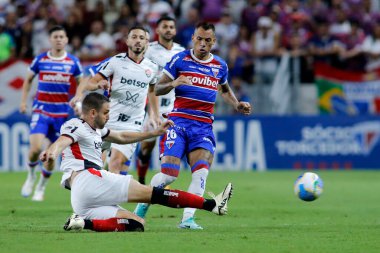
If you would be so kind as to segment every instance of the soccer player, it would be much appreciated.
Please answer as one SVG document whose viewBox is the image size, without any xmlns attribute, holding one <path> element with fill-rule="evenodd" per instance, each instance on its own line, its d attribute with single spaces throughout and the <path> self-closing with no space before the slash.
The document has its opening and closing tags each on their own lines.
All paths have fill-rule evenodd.
<svg viewBox="0 0 380 253">
<path fill-rule="evenodd" d="M 164 68 L 162 77 L 154 89 L 158 95 L 166 94 L 175 89 L 175 96 L 174 109 L 169 114 L 169 118 L 176 124 L 169 128 L 160 143 L 161 171 L 153 177 L 150 184 L 154 187 L 166 187 L 178 178 L 181 158 L 185 155 L 191 168 L 193 178 L 187 191 L 203 197 L 209 170 L 212 163 L 215 149 L 215 141 L 212 129 L 214 105 L 218 90 L 226 102 L 242 114 L 247 115 L 251 113 L 251 105 L 246 102 L 239 102 L 230 88 L 227 81 L 228 73 L 227 64 L 219 57 L 210 53 L 212 47 L 216 42 L 214 25 L 202 22 L 198 24 L 192 37 L 194 48 L 177 54 L 172 59 Z M 194 220 L 195 209 L 185 208 L 179 228 L 202 229 Z M 149 204 L 139 203 L 134 212 L 140 217 L 144 218 L 148 209 Z"/>
<path fill-rule="evenodd" d="M 157 22 L 156 32 L 158 35 L 158 41 L 150 43 L 144 57 L 151 59 L 159 65 L 159 76 L 162 76 L 162 71 L 166 64 L 172 57 L 174 55 L 185 50 L 183 47 L 173 41 L 173 40 L 176 35 L 176 26 L 175 19 L 169 16 L 162 16 Z M 156 138 L 148 139 L 140 143 L 140 148 L 138 152 L 137 167 L 138 179 L 140 183 L 145 184 L 145 178 L 149 165 L 152 151 L 155 146 L 157 137 Z M 173 108 L 175 96 L 174 89 L 168 93 L 159 97 L 159 111 L 160 115 L 169 113 Z M 144 131 L 149 130 L 149 126 L 148 121 L 144 121 Z M 162 115 L 160 120 L 163 120 Z"/>
<path fill-rule="evenodd" d="M 106 126 L 118 130 L 125 130 L 137 132 L 141 132 L 145 113 L 146 98 L 148 97 L 149 103 L 149 124 L 154 126 L 159 125 L 161 121 L 158 112 L 158 99 L 154 92 L 154 86 L 157 81 L 158 65 L 143 56 L 148 43 L 147 36 L 147 31 L 142 27 L 137 26 L 130 29 L 126 41 L 128 48 L 128 52 L 119 54 L 111 58 L 105 63 L 104 63 L 96 75 L 89 80 L 86 86 L 88 90 L 95 90 L 101 87 L 105 87 L 108 79 L 110 80 L 110 94 L 111 106 L 110 119 Z M 110 157 L 109 166 L 110 171 L 115 173 L 126 174 L 128 167 L 124 164 L 129 162 L 136 148 L 136 143 L 124 145 L 106 142 L 104 145 L 105 150 L 109 148 L 111 153 Z"/>
<path fill-rule="evenodd" d="M 144 139 L 162 135 L 174 122 L 168 121 L 150 132 L 136 132 L 116 131 L 104 128 L 109 118 L 110 107 L 108 98 L 98 93 L 91 93 L 83 99 L 81 118 L 70 119 L 61 128 L 61 135 L 49 148 L 41 153 L 40 159 L 47 163 L 53 163 L 62 152 L 61 172 L 63 171 L 61 186 L 71 190 L 71 204 L 75 214 L 69 218 L 64 227 L 65 230 L 72 230 L 91 229 L 97 231 L 144 231 L 144 220 L 118 205 L 127 202 L 143 202 L 163 205 L 175 208 L 192 207 L 206 210 L 223 216 L 227 211 L 227 204 L 232 192 L 232 184 L 228 184 L 223 192 L 212 199 L 205 199 L 196 195 L 178 190 L 167 190 L 143 185 L 133 179 L 131 175 L 114 174 L 102 169 L 101 148 L 103 140 L 122 144 L 136 142 Z"/>
<path fill-rule="evenodd" d="M 35 169 L 39 163 L 38 158 L 46 138 L 50 144 L 56 140 L 59 135 L 59 130 L 61 126 L 67 119 L 69 112 L 69 89 L 72 84 L 71 80 L 75 78 L 78 85 L 80 83 L 82 75 L 82 68 L 78 59 L 74 56 L 69 54 L 65 51 L 65 47 L 68 42 L 66 32 L 62 26 L 55 26 L 49 32 L 49 39 L 52 46 L 50 50 L 37 56 L 30 65 L 30 70 L 25 79 L 23 85 L 22 95 L 20 107 L 20 112 L 25 114 L 27 107 L 27 101 L 33 78 L 38 74 L 38 87 L 32 110 L 32 117 L 30 125 L 30 142 L 28 175 L 21 191 L 22 196 L 27 197 L 31 195 L 36 178 Z M 45 164 L 41 170 L 41 175 L 38 184 L 36 185 L 32 200 L 37 201 L 42 201 L 44 197 L 45 188 L 54 167 L 54 163 Z"/>
</svg>

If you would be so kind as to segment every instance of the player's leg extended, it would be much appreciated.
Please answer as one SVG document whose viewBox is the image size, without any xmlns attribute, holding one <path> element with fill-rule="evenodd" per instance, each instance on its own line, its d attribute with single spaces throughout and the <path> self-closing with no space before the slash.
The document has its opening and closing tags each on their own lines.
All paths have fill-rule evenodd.
<svg viewBox="0 0 380 253">
<path fill-rule="evenodd" d="M 200 148 L 192 151 L 188 154 L 188 161 L 191 167 L 192 179 L 188 189 L 188 192 L 195 194 L 199 196 L 203 196 L 206 186 L 207 178 L 210 166 L 213 160 L 213 154 L 206 149 Z M 196 209 L 192 208 L 185 208 L 184 211 L 182 220 L 179 226 L 180 228 L 199 229 L 203 228 L 196 223 L 195 224 L 194 216 Z"/>
<path fill-rule="evenodd" d="M 104 219 L 82 219 L 78 214 L 73 214 L 69 217 L 64 225 L 63 229 L 67 231 L 74 230 L 79 231 L 85 229 L 92 230 L 98 232 L 144 232 L 144 227 L 145 221 L 131 212 L 127 210 L 121 210 L 121 209 L 117 211 L 116 217 L 112 218 Z"/>
<path fill-rule="evenodd" d="M 145 184 L 145 178 L 150 164 L 151 154 L 155 146 L 156 142 L 156 138 L 155 138 L 151 141 L 144 141 L 140 143 L 140 146 L 139 151 L 137 157 L 137 169 L 138 179 L 141 184 Z"/>
<path fill-rule="evenodd" d="M 161 160 L 161 172 L 155 174 L 151 180 L 150 185 L 151 186 L 153 187 L 164 188 L 168 185 L 169 185 L 176 180 L 179 174 L 180 164 L 181 160 L 179 158 L 171 156 L 164 156 Z M 134 213 L 140 217 L 144 219 L 148 210 L 149 206 L 148 202 L 142 202 L 144 203 L 139 203 L 136 207 Z"/>
<path fill-rule="evenodd" d="M 206 199 L 200 196 L 187 192 L 179 190 L 173 189 L 165 189 L 156 187 L 152 187 L 143 185 L 136 181 L 137 180 L 132 179 L 129 184 L 128 197 L 128 202 L 141 202 L 145 203 L 158 204 L 169 207 L 174 208 L 183 208 L 188 207 L 206 210 L 217 214 L 222 215 L 226 214 L 227 210 L 227 203 L 232 193 L 232 184 L 230 183 L 225 187 L 224 191 L 217 196 L 211 199 Z"/>
<path fill-rule="evenodd" d="M 182 128 L 178 126 L 174 126 L 167 130 L 167 134 L 160 137 L 160 143 L 159 145 L 161 157 L 161 172 L 160 172 L 153 176 L 150 184 L 152 187 L 156 187 L 163 188 L 168 185 L 175 181 L 179 174 L 180 165 L 181 159 L 185 151 L 185 144 L 186 134 Z M 140 218 L 145 218 L 147 212 L 150 204 L 143 203 L 139 203 L 136 207 L 135 212 Z"/>
<path fill-rule="evenodd" d="M 22 187 L 21 193 L 23 197 L 28 197 L 31 195 L 36 178 L 36 173 L 35 169 L 39 163 L 39 161 L 38 157 L 42 149 L 43 142 L 45 138 L 45 134 L 31 134 L 29 140 L 30 138 L 29 156 L 28 154 L 29 159 L 28 166 L 28 173 L 27 178 Z"/>
</svg>

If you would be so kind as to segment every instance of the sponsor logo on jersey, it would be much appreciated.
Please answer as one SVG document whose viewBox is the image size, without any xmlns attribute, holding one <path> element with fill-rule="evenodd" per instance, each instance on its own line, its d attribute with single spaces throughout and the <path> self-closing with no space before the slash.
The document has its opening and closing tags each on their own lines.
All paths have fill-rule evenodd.
<svg viewBox="0 0 380 253">
<path fill-rule="evenodd" d="M 64 65 L 63 68 L 64 68 L 66 72 L 70 72 L 70 71 L 72 67 L 71 65 Z"/>
<path fill-rule="evenodd" d="M 121 77 L 120 83 L 122 84 L 126 84 L 135 86 L 138 87 L 145 88 L 149 85 L 145 82 L 142 82 L 135 79 L 127 79 L 123 77 Z"/>
<path fill-rule="evenodd" d="M 126 100 L 132 100 L 133 102 L 137 102 L 136 101 L 139 96 L 139 94 L 137 93 L 132 95 L 132 93 L 128 91 L 126 91 Z"/>
<path fill-rule="evenodd" d="M 149 69 L 147 69 L 146 68 L 145 73 L 148 78 L 151 77 L 152 73 L 153 72 Z"/>
<path fill-rule="evenodd" d="M 95 142 L 94 140 L 94 143 L 95 149 L 101 149 L 102 144 L 101 140 L 100 142 Z"/>
<path fill-rule="evenodd" d="M 198 67 L 200 68 L 197 68 L 201 71 L 205 72 L 209 72 L 211 71 L 207 68 Z"/>
<path fill-rule="evenodd" d="M 70 82 L 70 76 L 66 75 L 58 74 L 42 74 L 42 81 L 57 82 Z"/>
<path fill-rule="evenodd" d="M 171 149 L 175 142 L 176 141 L 166 141 L 165 143 L 168 149 Z"/>
<path fill-rule="evenodd" d="M 192 83 L 196 84 L 200 84 L 202 85 L 211 87 L 216 88 L 218 84 L 218 82 L 217 80 L 213 80 L 208 76 L 202 77 L 196 76 L 192 76 L 190 77 L 189 77 Z"/>
<path fill-rule="evenodd" d="M 219 69 L 215 68 L 212 68 L 212 70 L 214 77 L 218 77 L 217 76 L 219 72 Z"/>
</svg>

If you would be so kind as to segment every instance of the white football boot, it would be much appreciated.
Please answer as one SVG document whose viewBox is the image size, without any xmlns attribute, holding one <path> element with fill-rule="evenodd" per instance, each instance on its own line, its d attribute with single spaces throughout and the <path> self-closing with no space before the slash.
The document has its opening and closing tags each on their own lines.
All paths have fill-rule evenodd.
<svg viewBox="0 0 380 253">
<path fill-rule="evenodd" d="M 216 204 L 217 205 L 213 208 L 212 212 L 218 215 L 223 215 L 227 214 L 227 204 L 232 195 L 233 188 L 232 183 L 228 183 L 223 192 L 219 194 L 216 197 L 213 193 L 209 193 L 210 196 L 215 200 Z"/>
</svg>

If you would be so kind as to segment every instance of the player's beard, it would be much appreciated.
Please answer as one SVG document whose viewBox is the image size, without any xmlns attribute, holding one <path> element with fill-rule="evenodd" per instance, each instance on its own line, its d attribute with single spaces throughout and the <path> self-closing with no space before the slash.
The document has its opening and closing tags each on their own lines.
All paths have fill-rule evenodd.
<svg viewBox="0 0 380 253">
<path fill-rule="evenodd" d="M 103 121 L 98 115 L 95 119 L 95 122 L 96 128 L 101 129 L 103 129 L 106 123 L 107 123 L 107 119 L 106 121 Z"/>
<path fill-rule="evenodd" d="M 139 55 L 143 53 L 145 48 L 144 46 L 140 46 L 140 48 L 134 47 L 130 47 L 130 49 L 134 54 Z"/>
</svg>

